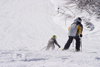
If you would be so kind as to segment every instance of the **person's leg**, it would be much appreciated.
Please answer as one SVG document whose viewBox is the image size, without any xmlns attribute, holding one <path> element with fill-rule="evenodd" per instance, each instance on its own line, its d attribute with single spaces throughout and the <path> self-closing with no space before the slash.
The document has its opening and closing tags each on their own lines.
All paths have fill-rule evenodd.
<svg viewBox="0 0 100 67">
<path fill-rule="evenodd" d="M 78 52 L 80 49 L 80 40 L 79 36 L 77 37 L 75 37 L 76 43 L 76 47 L 75 47 Z"/>
<path fill-rule="evenodd" d="M 52 50 L 56 49 L 55 48 L 55 45 L 52 45 Z"/>
<path fill-rule="evenodd" d="M 46 49 L 47 50 L 51 49 L 50 48 L 49 44 Z"/>
<path fill-rule="evenodd" d="M 64 50 L 65 48 L 65 50 L 69 48 L 71 43 L 72 43 L 73 37 L 68 36 L 70 37 L 69 38 L 66 44 L 65 45 Z"/>
</svg>

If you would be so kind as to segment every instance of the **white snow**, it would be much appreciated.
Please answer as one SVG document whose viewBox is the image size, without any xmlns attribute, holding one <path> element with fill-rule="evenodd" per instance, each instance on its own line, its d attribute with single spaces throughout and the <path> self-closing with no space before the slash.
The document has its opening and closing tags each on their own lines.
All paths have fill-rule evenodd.
<svg viewBox="0 0 100 67">
<path fill-rule="evenodd" d="M 100 47 L 99 43 L 100 39 L 100 31 L 99 27 L 100 27 L 99 21 L 92 17 L 91 20 L 91 21 L 94 25 L 94 30 L 90 31 L 85 28 L 84 27 L 82 42 L 82 48 L 80 52 L 75 52 L 75 45 L 74 46 L 72 42 L 72 44 L 69 49 L 70 50 L 64 51 L 62 51 L 62 49 L 67 41 L 68 38 L 67 31 L 68 26 L 72 23 L 74 19 L 66 20 L 66 21 L 56 13 L 57 9 L 64 1 L 62 0 L 0 0 L 0 67 L 100 67 Z M 61 49 L 56 46 L 55 50 L 53 50 L 45 51 L 45 49 L 41 50 L 43 48 L 46 46 L 47 46 L 48 41 L 52 36 L 53 35 L 57 35 L 57 40 L 60 45 L 61 45 Z M 75 43 L 75 41 L 74 40 L 74 45 Z M 65 24 L 66 22 L 66 26 Z"/>
</svg>

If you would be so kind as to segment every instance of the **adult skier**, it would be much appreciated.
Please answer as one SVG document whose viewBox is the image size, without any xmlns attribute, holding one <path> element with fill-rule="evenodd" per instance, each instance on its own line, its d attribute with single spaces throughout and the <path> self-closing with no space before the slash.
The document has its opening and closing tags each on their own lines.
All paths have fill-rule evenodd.
<svg viewBox="0 0 100 67">
<path fill-rule="evenodd" d="M 61 46 L 57 43 L 56 38 L 57 38 L 56 35 L 52 35 L 54 36 L 48 41 L 48 44 L 46 50 L 49 50 L 51 46 L 52 50 L 56 49 L 55 48 L 55 44 L 54 46 L 55 43 L 60 49 Z"/>
<path fill-rule="evenodd" d="M 66 50 L 69 49 L 71 42 L 72 44 L 73 39 L 77 40 L 76 41 L 76 45 L 75 49 L 76 51 L 80 51 L 80 37 L 82 37 L 83 25 L 81 24 L 82 20 L 79 16 L 78 19 L 77 17 L 74 21 L 74 23 L 72 23 L 70 27 L 68 29 L 69 32 L 68 33 L 69 38 L 67 42 L 62 50 Z"/>
</svg>

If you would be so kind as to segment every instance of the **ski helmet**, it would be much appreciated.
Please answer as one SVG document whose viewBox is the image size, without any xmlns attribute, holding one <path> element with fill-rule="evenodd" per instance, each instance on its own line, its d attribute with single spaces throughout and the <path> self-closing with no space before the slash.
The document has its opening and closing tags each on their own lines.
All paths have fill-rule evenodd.
<svg viewBox="0 0 100 67">
<path fill-rule="evenodd" d="M 57 38 L 56 35 L 52 35 L 54 36 L 52 37 L 56 39 Z"/>
</svg>

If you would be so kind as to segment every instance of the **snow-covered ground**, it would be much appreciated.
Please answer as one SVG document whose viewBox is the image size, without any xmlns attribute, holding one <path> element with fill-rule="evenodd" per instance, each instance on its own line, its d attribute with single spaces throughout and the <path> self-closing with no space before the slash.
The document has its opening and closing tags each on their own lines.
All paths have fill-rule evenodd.
<svg viewBox="0 0 100 67">
<path fill-rule="evenodd" d="M 68 38 L 67 33 L 67 28 L 71 23 L 74 19 L 70 20 L 66 20 L 66 26 L 64 21 L 59 20 L 59 18 L 56 14 L 55 12 L 57 7 L 59 3 L 60 5 L 65 1 L 61 0 L 38 0 L 0 0 L 0 67 L 100 67 L 100 47 L 99 43 L 100 39 L 100 31 L 99 27 L 100 27 L 99 21 L 96 21 L 92 16 L 91 21 L 93 23 L 95 28 L 91 31 L 87 30 L 88 29 L 84 27 L 82 42 L 82 48 L 80 52 L 75 52 L 75 45 L 74 45 L 72 44 L 69 49 L 70 50 L 64 51 L 62 51 L 62 49 L 67 41 Z M 56 49 L 54 50 L 44 51 L 46 50 L 40 50 L 46 46 L 48 41 L 54 34 L 57 35 L 57 39 L 58 43 L 62 46 L 59 49 L 56 45 Z M 82 24 L 84 25 L 83 22 Z M 75 44 L 75 40 L 74 43 Z"/>
</svg>

